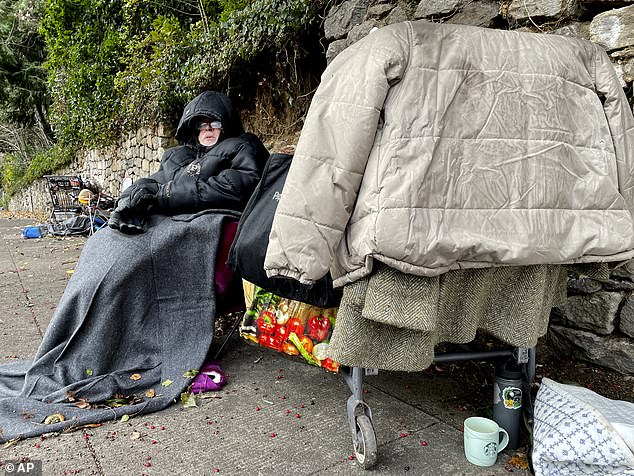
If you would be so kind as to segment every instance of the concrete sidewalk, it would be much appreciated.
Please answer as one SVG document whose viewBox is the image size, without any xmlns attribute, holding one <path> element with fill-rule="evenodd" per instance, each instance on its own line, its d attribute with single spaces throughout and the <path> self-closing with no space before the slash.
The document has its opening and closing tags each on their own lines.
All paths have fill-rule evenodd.
<svg viewBox="0 0 634 476">
<path fill-rule="evenodd" d="M 351 392 L 342 377 L 303 364 L 290 361 L 275 353 L 248 345 L 235 336 L 229 343 L 221 362 L 230 382 L 221 391 L 206 394 L 197 408 L 185 408 L 179 403 L 159 413 L 133 417 L 127 423 L 113 422 L 73 432 L 24 440 L 0 449 L 0 461 L 23 459 L 42 462 L 44 475 L 246 475 L 359 475 L 365 473 L 353 456 L 352 439 L 347 423 L 346 402 Z M 450 365 L 416 373 L 383 372 L 365 379 L 364 398 L 371 408 L 378 444 L 378 463 L 370 474 L 389 475 L 482 475 L 531 474 L 507 463 L 514 452 L 503 452 L 494 467 L 480 468 L 467 462 L 463 453 L 462 420 L 476 413 L 465 397 L 475 391 L 492 393 L 492 375 L 488 382 L 459 381 L 451 375 Z M 0 364 L 26 358 L 35 353 L 82 248 L 85 238 L 48 238 L 24 240 L 20 234 L 24 226 L 35 224 L 33 220 L 2 217 L 0 221 Z"/>
</svg>

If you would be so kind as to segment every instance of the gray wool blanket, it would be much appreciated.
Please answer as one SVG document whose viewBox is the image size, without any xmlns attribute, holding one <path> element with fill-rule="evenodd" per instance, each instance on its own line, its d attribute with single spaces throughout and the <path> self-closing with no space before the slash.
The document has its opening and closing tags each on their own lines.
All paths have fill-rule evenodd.
<svg viewBox="0 0 634 476">
<path fill-rule="evenodd" d="M 223 222 L 226 218 L 238 219 L 239 213 L 229 211 L 209 211 L 192 215 L 152 216 L 148 232 L 132 236 L 110 229 L 100 230 L 86 242 L 75 270 L 58 305 L 38 351 L 32 360 L 0 365 L 0 442 L 70 429 L 84 425 L 163 409 L 175 401 L 192 381 L 184 373 L 201 368 L 212 341 L 215 310 L 214 282 L 215 258 Z M 118 396 L 126 398 L 134 404 L 112 408 L 104 403 Z M 44 425 L 46 417 L 57 413 L 64 415 L 66 421 Z"/>
</svg>

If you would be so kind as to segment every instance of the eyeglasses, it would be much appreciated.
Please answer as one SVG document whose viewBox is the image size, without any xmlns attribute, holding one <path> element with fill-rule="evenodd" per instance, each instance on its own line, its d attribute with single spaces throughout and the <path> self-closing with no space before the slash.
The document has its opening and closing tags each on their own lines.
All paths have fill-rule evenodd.
<svg viewBox="0 0 634 476">
<path fill-rule="evenodd" d="M 220 121 L 214 121 L 210 122 L 200 122 L 196 123 L 196 129 L 200 131 L 200 130 L 213 129 L 221 129 L 222 125 Z"/>
</svg>

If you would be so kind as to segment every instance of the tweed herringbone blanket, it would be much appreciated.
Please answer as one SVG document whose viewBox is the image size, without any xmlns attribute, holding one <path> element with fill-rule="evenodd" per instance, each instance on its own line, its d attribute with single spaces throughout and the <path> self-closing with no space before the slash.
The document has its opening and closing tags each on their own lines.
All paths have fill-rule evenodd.
<svg viewBox="0 0 634 476">
<path fill-rule="evenodd" d="M 433 278 L 420 277 L 400 272 L 376 261 L 372 275 L 344 287 L 343 295 L 330 345 L 332 358 L 344 365 L 402 371 L 421 371 L 433 362 L 435 345 L 442 342 L 465 343 L 474 340 L 477 330 L 481 330 L 512 346 L 531 347 L 546 333 L 551 308 L 563 303 L 566 298 L 566 277 L 569 267 L 558 265 L 543 265 L 512 267 L 499 267 L 453 271 Z M 607 263 L 574 267 L 578 271 L 603 280 L 608 278 Z"/>
</svg>

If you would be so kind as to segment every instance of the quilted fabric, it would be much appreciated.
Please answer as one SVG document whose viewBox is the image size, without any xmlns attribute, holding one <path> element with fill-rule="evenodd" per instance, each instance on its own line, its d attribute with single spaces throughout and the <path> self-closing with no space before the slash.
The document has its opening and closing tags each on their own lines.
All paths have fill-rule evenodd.
<svg viewBox="0 0 634 476">
<path fill-rule="evenodd" d="M 610 400 L 584 388 L 561 384 L 544 377 L 536 398 L 535 409 L 533 464 L 536 476 L 576 476 L 587 475 L 606 476 L 611 475 L 634 476 L 634 453 L 623 437 L 634 431 L 634 403 Z"/>
<path fill-rule="evenodd" d="M 420 21 L 391 24 L 371 33 L 339 54 L 324 72 L 308 112 L 272 226 L 265 264 L 268 276 L 288 276 L 309 284 L 330 272 L 336 288 L 368 275 L 377 260 L 408 274 L 431 277 L 452 270 L 498 266 L 622 261 L 634 257 L 634 117 L 610 60 L 600 45 L 570 37 Z"/>
</svg>

